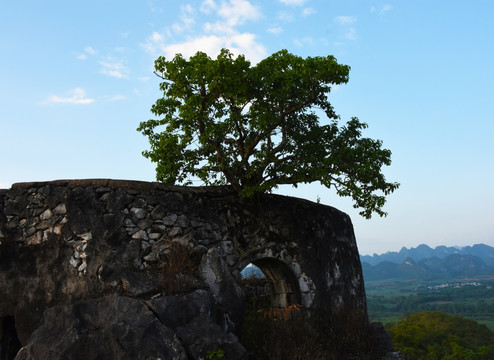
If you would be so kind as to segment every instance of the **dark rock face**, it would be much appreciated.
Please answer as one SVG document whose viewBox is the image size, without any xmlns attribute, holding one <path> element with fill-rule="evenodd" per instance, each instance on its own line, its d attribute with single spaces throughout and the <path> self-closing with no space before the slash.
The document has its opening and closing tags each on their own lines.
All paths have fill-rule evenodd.
<svg viewBox="0 0 494 360">
<path fill-rule="evenodd" d="M 73 305 L 55 306 L 48 309 L 44 312 L 40 326 L 31 336 L 27 346 L 23 347 L 16 358 L 25 360 L 48 359 L 58 360 L 67 359 L 140 359 L 159 358 L 185 360 L 187 356 L 182 345 L 173 332 L 160 322 L 142 301 L 136 299 L 114 294 L 95 300 L 89 300 L 78 302 Z"/>
<path fill-rule="evenodd" d="M 238 339 L 245 313 L 245 294 L 240 282 L 240 271 L 251 262 L 259 266 L 270 282 L 272 307 L 281 308 L 295 304 L 303 305 L 308 316 L 330 317 L 350 308 L 366 317 L 365 293 L 360 262 L 350 217 L 336 209 L 294 198 L 266 195 L 254 201 L 239 200 L 228 188 L 195 188 L 173 187 L 155 183 L 105 180 L 64 181 L 15 184 L 11 190 L 0 190 L 0 319 L 14 319 L 16 336 L 23 347 L 15 359 L 158 359 L 201 359 L 219 349 L 224 351 L 226 359 L 246 359 L 248 355 Z M 0 353 L 9 352 L 3 344 Z"/>
</svg>

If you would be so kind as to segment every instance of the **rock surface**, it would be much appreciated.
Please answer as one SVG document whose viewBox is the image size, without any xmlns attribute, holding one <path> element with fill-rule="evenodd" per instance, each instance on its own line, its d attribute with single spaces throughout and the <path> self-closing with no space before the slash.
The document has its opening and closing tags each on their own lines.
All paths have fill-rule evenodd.
<svg viewBox="0 0 494 360">
<path fill-rule="evenodd" d="M 72 305 L 62 305 L 51 307 L 45 311 L 40 325 L 31 336 L 27 345 L 21 349 L 16 358 L 20 360 L 27 360 L 48 359 L 57 360 L 78 358 L 79 359 L 159 359 L 157 358 L 184 360 L 188 358 L 186 352 L 181 343 L 172 331 L 159 321 L 149 308 L 140 300 L 115 294 L 106 296 L 96 300 L 89 300 L 78 302 Z"/>
<path fill-rule="evenodd" d="M 240 283 L 240 271 L 251 262 L 259 266 L 270 282 L 272 308 L 280 308 L 299 303 L 309 316 L 331 316 L 344 309 L 352 309 L 366 316 L 366 302 L 360 262 L 350 217 L 336 209 L 294 198 L 266 195 L 254 201 L 239 200 L 228 188 L 189 188 L 150 183 L 97 179 L 14 184 L 10 190 L 0 190 L 0 319 L 14 319 L 15 332 L 23 347 L 15 359 L 98 359 L 203 359 L 219 349 L 224 351 L 225 359 L 247 359 L 247 353 L 238 340 L 245 312 L 245 293 Z"/>
</svg>

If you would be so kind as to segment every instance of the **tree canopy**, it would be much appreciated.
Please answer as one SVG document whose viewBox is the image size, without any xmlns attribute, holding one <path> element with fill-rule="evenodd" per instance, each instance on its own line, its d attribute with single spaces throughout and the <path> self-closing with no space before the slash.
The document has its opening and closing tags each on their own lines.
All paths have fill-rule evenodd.
<svg viewBox="0 0 494 360">
<path fill-rule="evenodd" d="M 160 56 L 155 62 L 155 73 L 163 79 L 159 87 L 164 95 L 155 102 L 150 111 L 159 118 L 141 122 L 138 130 L 148 137 L 151 148 L 142 154 L 156 164 L 157 180 L 167 183 L 191 184 L 191 178 L 198 178 L 208 185 L 229 185 L 242 196 L 249 197 L 256 193 L 269 191 L 281 184 L 294 185 L 318 181 L 326 187 L 335 189 L 338 195 L 353 197 L 355 208 L 360 208 L 362 217 L 370 218 L 372 214 L 387 215 L 382 209 L 386 196 L 398 188 L 399 184 L 387 181 L 381 171 L 382 166 L 391 164 L 391 151 L 383 148 L 381 141 L 362 137 L 362 130 L 368 126 L 354 117 L 342 126 L 337 125 L 339 118 L 328 99 L 332 86 L 348 82 L 350 66 L 338 64 L 333 56 L 303 58 L 282 50 L 271 55 L 254 66 L 242 55 L 235 57 L 224 48 L 215 60 L 201 51 L 187 60 L 180 53 L 169 61 Z"/>
<path fill-rule="evenodd" d="M 424 312 L 420 313 L 410 314 L 403 320 L 394 325 L 388 325 L 388 331 L 391 335 L 396 349 L 403 353 L 407 359 L 428 359 L 432 360 L 457 359 L 493 359 L 494 353 L 494 333 L 488 329 L 485 325 L 481 325 L 474 321 L 459 316 L 455 316 L 437 312 Z"/>
</svg>

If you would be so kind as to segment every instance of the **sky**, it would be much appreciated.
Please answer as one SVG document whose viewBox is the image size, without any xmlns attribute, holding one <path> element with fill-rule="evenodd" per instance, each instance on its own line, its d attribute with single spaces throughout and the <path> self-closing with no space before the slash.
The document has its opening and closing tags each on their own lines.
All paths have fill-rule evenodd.
<svg viewBox="0 0 494 360">
<path fill-rule="evenodd" d="M 402 186 L 389 197 L 384 209 L 389 216 L 367 220 L 359 216 L 350 198 L 339 198 L 332 190 L 315 183 L 294 188 L 283 185 L 275 193 L 303 198 L 335 207 L 351 215 L 360 254 L 381 253 L 424 243 L 430 245 L 465 246 L 482 243 L 494 246 L 494 148 L 493 141 L 494 91 L 494 45 L 494 2 L 487 0 L 464 1 L 324 0 L 275 0 L 119 1 L 113 0 L 55 1 L 3 1 L 0 13 L 0 188 L 9 188 L 12 183 L 61 179 L 104 178 L 155 181 L 154 164 L 140 154 L 149 147 L 147 139 L 136 130 L 140 122 L 153 118 L 150 108 L 160 96 L 159 79 L 153 73 L 153 62 L 160 54 L 170 59 L 178 52 L 187 57 L 201 50 L 214 58 L 224 46 L 236 54 L 243 54 L 254 64 L 282 48 L 302 57 L 334 55 L 339 63 L 351 66 L 349 84 L 334 87 L 329 97 L 343 124 L 354 116 L 369 125 L 363 136 L 383 140 L 383 146 L 391 150 L 393 164 L 382 169 L 388 181 L 398 181 Z"/>
</svg>

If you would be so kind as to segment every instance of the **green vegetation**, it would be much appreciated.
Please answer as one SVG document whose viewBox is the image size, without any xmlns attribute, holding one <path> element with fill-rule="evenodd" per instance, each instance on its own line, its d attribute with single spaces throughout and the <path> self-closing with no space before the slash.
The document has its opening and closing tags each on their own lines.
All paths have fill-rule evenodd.
<svg viewBox="0 0 494 360">
<path fill-rule="evenodd" d="M 209 352 L 208 353 L 206 356 L 206 359 L 211 360 L 217 360 L 224 359 L 225 355 L 225 353 L 223 349 L 219 348 L 217 350 Z"/>
<path fill-rule="evenodd" d="M 152 107 L 152 112 L 159 118 L 141 122 L 138 130 L 149 138 L 151 149 L 142 154 L 156 164 L 157 180 L 167 183 L 190 184 L 192 178 L 198 178 L 208 185 L 229 185 L 242 196 L 251 197 L 256 193 L 269 191 L 281 184 L 294 185 L 318 181 L 326 187 L 335 189 L 338 195 L 353 197 L 355 208 L 360 208 L 362 217 L 370 218 L 373 213 L 384 216 L 385 196 L 396 190 L 400 184 L 386 181 L 380 169 L 391 164 L 391 151 L 382 148 L 382 141 L 362 137 L 362 130 L 368 126 L 354 117 L 343 126 L 337 125 L 339 119 L 327 97 L 333 85 L 344 84 L 349 80 L 349 66 L 338 64 L 333 56 L 300 58 L 282 49 L 253 66 L 241 55 L 235 58 L 224 48 L 215 60 L 200 51 L 188 60 L 178 54 L 170 62 L 160 56 L 155 63 L 155 73 L 164 80 L 160 85 L 163 95 Z M 321 116 L 327 121 L 323 126 L 318 122 Z"/>
<path fill-rule="evenodd" d="M 403 353 L 408 360 L 434 360 L 463 359 L 467 360 L 482 359 L 494 359 L 494 333 L 484 325 L 480 325 L 474 321 L 457 316 L 453 316 L 438 312 L 425 312 L 421 313 L 410 314 L 403 320 L 394 325 L 387 325 L 387 331 L 392 337 L 396 349 Z"/>
<path fill-rule="evenodd" d="M 366 288 L 369 318 L 373 321 L 388 322 L 395 322 L 402 319 L 406 314 L 427 311 L 438 311 L 454 315 L 459 315 L 473 319 L 494 329 L 494 283 L 493 279 L 476 281 L 474 285 L 450 279 L 422 284 L 415 282 L 374 282 L 366 283 Z"/>
</svg>

